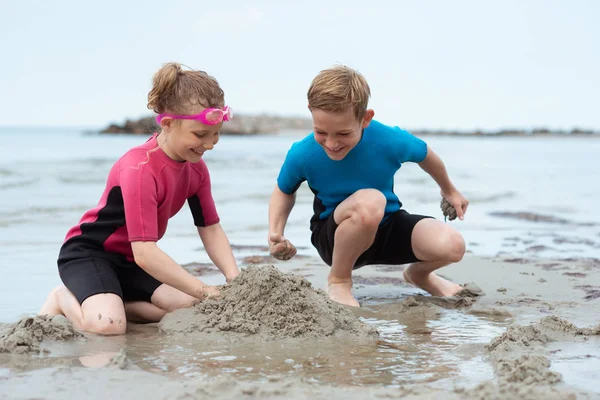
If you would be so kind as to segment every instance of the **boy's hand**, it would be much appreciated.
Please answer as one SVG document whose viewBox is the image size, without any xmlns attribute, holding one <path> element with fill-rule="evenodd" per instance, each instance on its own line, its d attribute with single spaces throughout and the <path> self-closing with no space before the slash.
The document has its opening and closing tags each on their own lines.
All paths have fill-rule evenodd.
<svg viewBox="0 0 600 400">
<path fill-rule="evenodd" d="M 269 236 L 269 247 L 271 256 L 279 260 L 289 260 L 296 255 L 297 251 L 294 245 L 290 241 L 286 239 L 280 234 L 270 233 Z"/>
<path fill-rule="evenodd" d="M 464 220 L 464 214 L 466 213 L 469 203 L 469 201 L 457 190 L 447 193 L 441 192 L 442 197 L 451 205 L 453 206 L 456 211 L 456 215 L 460 220 Z"/>
</svg>

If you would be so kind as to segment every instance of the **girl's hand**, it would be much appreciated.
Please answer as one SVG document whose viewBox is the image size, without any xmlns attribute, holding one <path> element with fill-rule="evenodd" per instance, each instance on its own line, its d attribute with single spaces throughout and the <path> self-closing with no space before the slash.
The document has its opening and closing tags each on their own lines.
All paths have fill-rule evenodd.
<svg viewBox="0 0 600 400">
<path fill-rule="evenodd" d="M 215 286 L 206 286 L 203 290 L 205 297 L 204 299 L 213 298 L 219 298 L 221 294 L 220 290 Z"/>
</svg>

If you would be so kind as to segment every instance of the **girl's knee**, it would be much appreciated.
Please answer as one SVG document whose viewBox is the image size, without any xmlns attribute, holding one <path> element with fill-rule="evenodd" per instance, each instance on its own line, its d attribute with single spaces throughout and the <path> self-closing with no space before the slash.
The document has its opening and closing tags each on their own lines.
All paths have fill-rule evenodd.
<svg viewBox="0 0 600 400">
<path fill-rule="evenodd" d="M 89 333 L 97 334 L 102 335 L 121 335 L 126 333 L 127 322 L 125 318 L 119 318 L 118 320 L 108 317 L 99 315 L 97 317 L 87 318 L 83 321 L 83 330 Z"/>
</svg>

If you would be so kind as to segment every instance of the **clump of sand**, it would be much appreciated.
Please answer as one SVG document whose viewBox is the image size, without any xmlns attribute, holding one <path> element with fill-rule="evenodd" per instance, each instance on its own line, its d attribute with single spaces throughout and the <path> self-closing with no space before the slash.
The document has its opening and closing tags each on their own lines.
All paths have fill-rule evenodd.
<svg viewBox="0 0 600 400">
<path fill-rule="evenodd" d="M 40 343 L 44 340 L 56 340 L 65 341 L 83 337 L 83 335 L 75 330 L 70 322 L 62 315 L 52 317 L 44 315 L 40 315 L 33 317 L 25 317 L 13 324 L 9 325 L 5 332 L 0 338 L 0 353 L 35 353 L 48 352 L 40 347 Z"/>
<path fill-rule="evenodd" d="M 544 345 L 550 342 L 565 340 L 571 341 L 581 337 L 600 334 L 600 326 L 595 328 L 580 328 L 569 322 L 556 316 L 550 316 L 542 319 L 536 323 L 525 326 L 514 324 L 509 326 L 506 332 L 492 340 L 486 347 L 489 352 L 491 361 L 493 362 L 500 387 L 507 384 L 518 385 L 553 385 L 562 381 L 562 374 L 550 370 L 551 363 Z"/>
<path fill-rule="evenodd" d="M 448 219 L 451 221 L 456 219 L 457 217 L 457 213 L 455 208 L 444 198 L 443 197 L 440 203 L 440 207 L 444 216 L 445 220 Z"/>
<path fill-rule="evenodd" d="M 376 329 L 362 322 L 348 309 L 337 303 L 330 300 L 323 290 L 315 290 L 305 278 L 291 273 L 283 273 L 273 266 L 251 266 L 241 272 L 239 276 L 229 285 L 223 287 L 220 298 L 210 298 L 190 308 L 178 310 L 165 316 L 159 324 L 159 329 L 166 333 L 188 333 L 199 332 L 261 337 L 263 339 L 296 338 L 320 338 L 347 334 L 363 338 L 378 336 Z"/>
</svg>

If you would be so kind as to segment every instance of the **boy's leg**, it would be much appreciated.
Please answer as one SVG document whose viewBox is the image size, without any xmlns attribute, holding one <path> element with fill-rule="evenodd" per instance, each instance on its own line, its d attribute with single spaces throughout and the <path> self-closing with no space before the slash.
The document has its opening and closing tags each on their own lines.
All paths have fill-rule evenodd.
<svg viewBox="0 0 600 400">
<path fill-rule="evenodd" d="M 337 206 L 334 212 L 334 221 L 338 225 L 335 233 L 331 268 L 328 278 L 328 293 L 331 299 L 339 303 L 358 307 L 359 304 L 352 294 L 352 271 L 359 256 L 367 250 L 373 243 L 380 223 L 384 215 L 386 200 L 385 196 L 379 191 L 372 189 L 364 189 L 356 192 Z"/>
<path fill-rule="evenodd" d="M 461 234 L 446 224 L 434 219 L 426 218 L 416 224 L 412 232 L 412 248 L 415 256 L 422 261 L 411 264 L 403 272 L 406 281 L 436 296 L 452 296 L 462 289 L 460 286 L 436 275 L 433 271 L 452 263 L 459 262 L 465 254 L 465 243 Z"/>
</svg>

